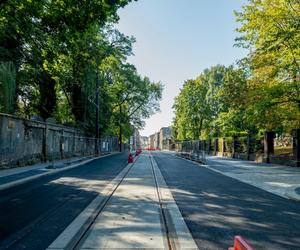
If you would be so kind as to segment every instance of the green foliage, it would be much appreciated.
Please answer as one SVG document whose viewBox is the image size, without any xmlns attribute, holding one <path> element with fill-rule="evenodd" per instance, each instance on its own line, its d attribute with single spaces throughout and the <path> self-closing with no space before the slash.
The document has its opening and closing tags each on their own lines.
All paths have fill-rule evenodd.
<svg viewBox="0 0 300 250">
<path fill-rule="evenodd" d="M 217 118 L 221 111 L 226 110 L 225 103 L 221 101 L 219 93 L 224 80 L 226 69 L 224 66 L 218 65 L 217 66 L 207 69 L 198 77 L 194 80 L 189 80 L 185 82 L 179 96 L 176 97 L 174 106 L 175 112 L 174 128 L 175 128 L 177 135 L 177 139 L 181 140 L 186 139 L 193 139 L 206 138 L 218 135 L 220 131 L 220 129 L 216 122 Z"/>
<path fill-rule="evenodd" d="M 116 64 L 116 60 L 110 60 L 110 64 L 114 69 L 115 74 L 113 74 L 112 79 L 113 85 L 109 89 L 109 96 L 111 97 L 112 119 L 111 129 L 120 133 L 120 136 L 128 137 L 132 131 L 132 125 L 136 128 L 140 128 L 144 126 L 143 119 L 147 118 L 155 112 L 159 110 L 159 100 L 161 99 L 162 91 L 162 87 L 161 83 L 152 82 L 146 77 L 141 77 L 137 72 L 134 66 L 127 63 L 123 64 Z"/>
<path fill-rule="evenodd" d="M 95 120 L 96 108 L 94 104 L 96 92 L 99 92 L 99 112 L 100 116 L 99 127 L 101 135 L 118 135 L 124 139 L 129 137 L 132 132 L 132 126 L 140 127 L 144 125 L 143 119 L 148 117 L 159 109 L 158 101 L 161 97 L 162 87 L 161 83 L 153 83 L 147 78 L 139 75 L 133 65 L 126 63 L 127 57 L 132 54 L 132 44 L 136 39 L 126 36 L 112 26 L 118 19 L 117 10 L 127 5 L 132 0 L 103 0 L 79 1 L 71 0 L 67 1 L 57 0 L 45 1 L 9 0 L 0 3 L 0 44 L 1 80 L 1 111 L 13 113 L 12 107 L 18 106 L 17 114 L 29 118 L 34 115 L 39 115 L 45 120 L 50 117 L 54 117 L 56 121 L 62 124 L 77 126 L 84 130 L 92 136 L 95 132 Z M 15 71 L 3 69 L 7 61 L 11 61 L 10 66 Z M 99 76 L 100 89 L 96 90 L 96 75 Z M 16 85 L 17 91 L 13 90 Z"/>
<path fill-rule="evenodd" d="M 6 63 L 0 63 L 0 112 L 13 114 L 14 110 L 15 97 L 16 85 L 16 72 L 14 66 L 11 61 Z"/>
<path fill-rule="evenodd" d="M 279 132 L 285 131 L 289 132 L 292 128 L 300 128 L 300 4 L 298 0 L 249 0 L 240 13 L 236 13 L 237 21 L 241 23 L 241 27 L 237 30 L 241 35 L 236 41 L 238 46 L 250 49 L 249 55 L 235 66 L 218 66 L 205 70 L 197 79 L 186 81 L 180 93 L 176 98 L 174 106 L 175 111 L 174 128 L 176 138 L 182 140 L 226 136 L 241 136 L 250 135 L 259 137 L 260 131 L 271 130 Z"/>
<path fill-rule="evenodd" d="M 13 113 L 13 107 L 18 106 L 17 114 L 29 118 L 34 115 L 39 115 L 45 120 L 50 117 L 54 117 L 56 121 L 62 124 L 75 125 L 83 129 L 92 136 L 95 132 L 95 93 L 99 91 L 100 135 L 118 135 L 127 139 L 132 132 L 132 126 L 139 127 L 143 126 L 143 119 L 148 117 L 159 109 L 158 102 L 161 97 L 162 87 L 161 83 L 153 83 L 148 78 L 140 76 L 134 67 L 126 62 L 128 56 L 132 54 L 132 43 L 136 40 L 121 33 L 112 26 L 118 19 L 117 10 L 127 5 L 132 0 L 98 0 L 84 1 L 70 0 L 66 1 L 58 0 L 29 1 L 25 0 L 9 0 L 0 2 L 0 41 L 1 111 Z M 97 72 L 99 76 L 100 88 L 96 90 L 96 78 Z"/>
<path fill-rule="evenodd" d="M 251 70 L 251 75 L 248 82 L 249 89 L 248 98 L 248 118 L 254 121 L 259 129 L 276 130 L 289 130 L 300 126 L 300 24 L 300 4 L 298 0 L 251 0 L 248 4 L 244 6 L 242 12 L 236 13 L 237 19 L 243 25 L 237 30 L 243 35 L 237 39 L 239 46 L 250 47 L 251 51 L 248 57 L 249 66 Z"/>
</svg>

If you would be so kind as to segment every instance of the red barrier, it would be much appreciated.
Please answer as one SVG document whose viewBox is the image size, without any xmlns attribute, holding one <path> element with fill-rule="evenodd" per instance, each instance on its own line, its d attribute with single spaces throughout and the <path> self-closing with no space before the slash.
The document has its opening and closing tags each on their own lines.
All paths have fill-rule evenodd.
<svg viewBox="0 0 300 250">
<path fill-rule="evenodd" d="M 251 247 L 247 242 L 247 241 L 240 236 L 235 236 L 234 239 L 234 245 L 233 247 L 229 247 L 228 250 L 253 250 L 255 249 Z"/>
<path fill-rule="evenodd" d="M 151 147 L 145 149 L 148 151 L 155 151 L 157 149 L 153 148 L 149 148 Z"/>
<path fill-rule="evenodd" d="M 135 155 L 137 156 L 142 152 L 141 149 L 137 149 Z"/>
<path fill-rule="evenodd" d="M 131 153 L 129 153 L 128 159 L 128 163 L 133 163 L 133 157 Z"/>
</svg>

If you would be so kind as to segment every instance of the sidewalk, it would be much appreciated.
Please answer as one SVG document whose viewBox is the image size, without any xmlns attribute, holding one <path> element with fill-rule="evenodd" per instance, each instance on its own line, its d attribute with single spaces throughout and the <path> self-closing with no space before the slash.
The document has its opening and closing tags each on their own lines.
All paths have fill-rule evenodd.
<svg viewBox="0 0 300 250">
<path fill-rule="evenodd" d="M 250 161 L 221 157 L 211 156 L 207 156 L 206 161 L 206 165 L 203 166 L 220 173 L 238 180 L 249 184 L 265 190 L 272 193 L 280 196 L 286 198 L 295 200 L 300 201 L 300 168 L 297 168 L 272 164 L 261 163 L 257 163 Z"/>
<path fill-rule="evenodd" d="M 0 170 L 0 190 L 1 190 L 17 185 L 21 184 L 26 182 L 40 177 L 46 175 L 57 173 L 65 170 L 74 168 L 87 163 L 100 157 L 87 156 L 85 157 L 77 157 L 61 160 L 51 162 L 41 163 L 30 166 L 26 166 L 17 168 L 5 169 Z M 102 157 L 107 156 L 103 155 Z"/>
</svg>

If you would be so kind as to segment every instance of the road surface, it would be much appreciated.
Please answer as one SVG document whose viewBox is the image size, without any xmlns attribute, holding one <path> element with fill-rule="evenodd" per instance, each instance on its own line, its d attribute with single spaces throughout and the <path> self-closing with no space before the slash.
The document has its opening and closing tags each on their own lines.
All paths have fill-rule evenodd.
<svg viewBox="0 0 300 250">
<path fill-rule="evenodd" d="M 164 178 L 169 187 L 187 225 L 199 249 L 226 249 L 232 244 L 234 235 L 243 235 L 255 249 L 300 249 L 300 203 L 292 200 L 285 199 L 203 167 L 195 163 L 178 158 L 169 153 L 154 152 L 153 155 Z M 0 192 L 0 249 L 46 249 L 64 230 L 89 204 L 104 187 L 126 166 L 127 154 L 119 154 L 97 160 L 84 166 L 62 172 L 55 175 L 42 177 L 28 183 Z"/>
<path fill-rule="evenodd" d="M 177 204 L 200 250 L 201 249 L 226 249 L 232 244 L 234 235 L 242 235 L 253 245 L 255 249 L 300 249 L 300 203 L 291 200 L 285 199 L 218 173 L 183 159 L 178 158 L 171 154 L 165 153 L 153 153 L 155 159 L 168 185 L 171 190 Z"/>
<path fill-rule="evenodd" d="M 22 185 L 9 189 L 0 192 L 0 249 L 46 249 L 56 238 L 72 221 L 96 196 L 98 191 L 106 185 L 108 181 L 114 178 L 127 164 L 127 154 L 117 154 L 96 160 L 86 165 L 59 173 L 54 175 L 43 177 Z"/>
</svg>

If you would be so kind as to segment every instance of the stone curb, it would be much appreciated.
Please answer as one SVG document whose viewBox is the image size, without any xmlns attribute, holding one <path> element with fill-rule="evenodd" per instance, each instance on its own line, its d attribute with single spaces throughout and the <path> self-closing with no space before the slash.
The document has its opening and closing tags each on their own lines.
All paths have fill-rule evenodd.
<svg viewBox="0 0 300 250">
<path fill-rule="evenodd" d="M 111 181 L 106 185 L 104 189 L 100 191 L 96 198 L 80 213 L 62 233 L 48 246 L 47 250 L 69 249 L 73 249 L 89 227 L 92 222 L 97 218 L 99 212 L 98 212 L 101 207 L 105 205 L 109 198 L 111 193 L 117 188 L 123 178 L 134 163 L 130 163 Z"/>
<path fill-rule="evenodd" d="M 195 164 L 196 165 L 206 168 L 210 170 L 228 177 L 241 182 L 255 187 L 263 190 L 274 195 L 276 195 L 282 198 L 295 201 L 298 202 L 300 202 L 300 196 L 295 193 L 297 192 L 294 191 L 290 193 L 289 193 L 285 191 L 281 193 L 273 190 L 270 190 L 270 188 L 260 185 L 257 185 L 257 184 L 250 181 L 244 180 L 238 178 L 233 175 L 228 174 L 218 170 L 210 166 L 208 165 L 210 164 L 202 164 L 185 158 L 177 156 L 174 157 L 176 157 L 190 162 Z"/>
<path fill-rule="evenodd" d="M 161 199 L 162 205 L 169 230 L 169 236 L 171 243 L 173 249 L 187 249 L 194 250 L 198 249 L 198 248 L 185 222 L 169 188 L 168 187 L 156 162 L 153 156 L 151 154 L 151 159 L 157 180 L 157 183 Z"/>
<path fill-rule="evenodd" d="M 120 153 L 118 152 L 116 153 L 114 153 L 102 156 L 92 158 L 73 165 L 66 166 L 62 168 L 58 169 L 50 170 L 48 169 L 46 170 L 47 172 L 32 176 L 23 178 L 18 180 L 14 181 L 1 185 L 0 186 L 0 191 L 20 185 L 26 183 L 44 176 L 48 176 L 51 175 L 68 170 L 84 165 L 98 159 L 113 155 Z M 46 168 L 44 168 L 39 169 L 42 170 Z"/>
</svg>

